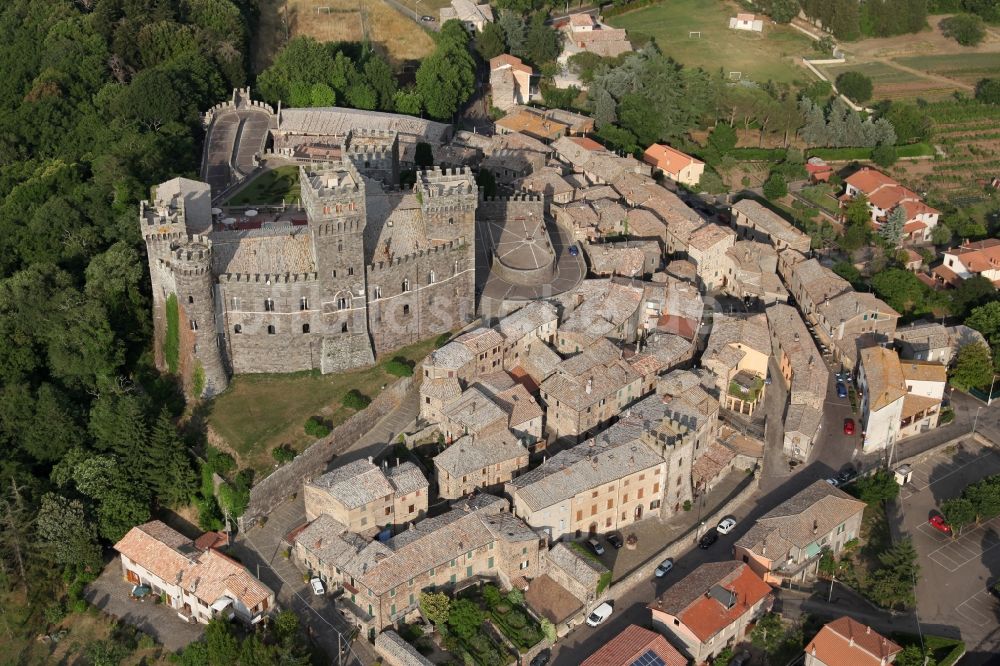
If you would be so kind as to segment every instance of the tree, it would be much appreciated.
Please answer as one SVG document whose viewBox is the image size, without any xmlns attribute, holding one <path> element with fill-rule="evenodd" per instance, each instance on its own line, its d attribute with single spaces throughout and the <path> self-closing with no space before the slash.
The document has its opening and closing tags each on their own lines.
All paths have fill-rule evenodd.
<svg viewBox="0 0 1000 666">
<path fill-rule="evenodd" d="M 370 403 L 371 399 L 356 389 L 352 389 L 347 392 L 341 400 L 341 404 L 345 407 L 359 411 L 367 407 Z"/>
<path fill-rule="evenodd" d="M 776 23 L 785 24 L 789 23 L 800 11 L 800 7 L 797 0 L 770 0 L 769 14 Z"/>
<path fill-rule="evenodd" d="M 39 541 L 39 547 L 50 561 L 66 569 L 96 573 L 101 569 L 101 555 L 93 522 L 87 517 L 83 504 L 78 500 L 70 500 L 53 492 L 43 496 L 36 522 L 36 531 Z"/>
<path fill-rule="evenodd" d="M 974 308 L 982 305 L 996 298 L 996 289 L 988 279 L 981 275 L 975 275 L 962 281 L 951 294 L 952 314 L 963 317 Z"/>
<path fill-rule="evenodd" d="M 447 620 L 448 626 L 454 633 L 463 638 L 467 639 L 479 632 L 484 618 L 483 613 L 474 601 L 467 599 L 458 599 L 451 602 Z"/>
<path fill-rule="evenodd" d="M 868 595 L 873 601 L 886 608 L 909 607 L 915 603 L 914 592 L 915 581 L 920 568 L 917 562 L 917 555 L 909 538 L 903 538 L 878 556 L 881 566 L 870 575 L 866 584 Z"/>
<path fill-rule="evenodd" d="M 963 46 L 976 46 L 984 39 L 986 32 L 984 23 L 982 18 L 974 14 L 960 13 L 945 19 L 940 22 L 942 34 L 953 39 Z"/>
<path fill-rule="evenodd" d="M 555 61 L 561 51 L 561 33 L 546 23 L 545 14 L 540 12 L 534 16 L 527 34 L 525 46 L 527 56 L 530 62 L 537 67 L 547 63 Z"/>
<path fill-rule="evenodd" d="M 895 164 L 898 158 L 897 151 L 894 145 L 883 143 L 874 148 L 872 154 L 872 160 L 878 165 L 884 168 L 887 168 Z"/>
<path fill-rule="evenodd" d="M 946 521 L 958 535 L 959 534 L 966 525 L 976 522 L 977 516 L 976 508 L 970 500 L 961 497 L 946 500 L 941 503 L 941 511 Z"/>
<path fill-rule="evenodd" d="M 872 278 L 872 286 L 877 294 L 899 313 L 906 313 L 915 311 L 920 311 L 924 304 L 925 294 L 927 287 L 910 271 L 898 268 L 892 268 L 880 272 Z"/>
<path fill-rule="evenodd" d="M 1000 79 L 984 78 L 977 82 L 975 90 L 975 98 L 979 101 L 983 103 L 996 105 L 1000 103 Z"/>
<path fill-rule="evenodd" d="M 983 334 L 994 353 L 994 362 L 997 362 L 997 354 L 1000 350 L 1000 302 L 993 301 L 981 306 L 974 308 L 964 323 Z"/>
<path fill-rule="evenodd" d="M 429 56 L 423 60 L 416 73 L 416 89 L 429 115 L 437 120 L 450 120 L 462 104 L 468 100 L 474 90 L 475 76 L 475 65 L 464 45 L 460 46 L 450 40 L 441 38 L 438 48 Z M 459 23 L 459 29 L 464 30 Z"/>
<path fill-rule="evenodd" d="M 900 205 L 892 209 L 878 230 L 878 234 L 888 248 L 896 248 L 900 244 L 907 215 L 905 209 Z"/>
<path fill-rule="evenodd" d="M 963 497 L 969 500 L 974 507 L 977 521 L 991 518 L 1000 513 L 1000 476 L 993 475 L 967 487 L 963 493 Z"/>
<path fill-rule="evenodd" d="M 750 634 L 750 640 L 753 645 L 765 652 L 766 657 L 775 653 L 781 645 L 784 639 L 784 627 L 780 615 L 776 613 L 770 612 L 761 617 Z"/>
<path fill-rule="evenodd" d="M 478 33 L 475 39 L 475 47 L 477 51 L 484 60 L 489 60 L 503 53 L 506 48 L 504 33 L 503 29 L 499 23 L 495 22 L 490 22 L 485 25 L 482 31 Z"/>
<path fill-rule="evenodd" d="M 949 244 L 952 238 L 953 234 L 950 228 L 944 224 L 938 224 L 933 227 L 931 231 L 931 240 L 934 245 L 941 246 Z"/>
<path fill-rule="evenodd" d="M 411 115 L 418 115 L 421 111 L 423 104 L 420 94 L 415 88 L 400 89 L 393 95 L 393 102 L 396 112 Z"/>
<path fill-rule="evenodd" d="M 503 32 L 508 52 L 514 56 L 521 57 L 526 54 L 526 34 L 527 28 L 522 14 L 511 11 L 501 10 L 497 21 Z"/>
<path fill-rule="evenodd" d="M 860 477 L 855 483 L 855 488 L 860 499 L 868 504 L 891 500 L 898 496 L 899 488 L 893 475 L 884 470 L 879 470 L 874 475 Z"/>
<path fill-rule="evenodd" d="M 770 200 L 774 201 L 782 198 L 788 194 L 788 187 L 784 176 L 780 173 L 773 171 L 763 186 L 763 192 L 765 197 Z"/>
<path fill-rule="evenodd" d="M 843 73 L 838 76 L 836 80 L 836 86 L 839 91 L 854 102 L 861 104 L 871 99 L 873 91 L 873 84 L 871 79 L 867 76 L 857 71 L 852 70 Z"/>
<path fill-rule="evenodd" d="M 737 136 L 735 130 L 731 125 L 724 123 L 717 123 L 709 136 L 708 142 L 710 147 L 714 148 L 720 155 L 725 155 L 732 151 L 735 147 L 737 142 Z"/>
<path fill-rule="evenodd" d="M 835 263 L 831 268 L 836 274 L 853 284 L 856 284 L 860 282 L 861 276 L 860 271 L 852 264 L 850 262 L 841 260 Z"/>
<path fill-rule="evenodd" d="M 933 666 L 933 659 L 930 663 L 925 663 L 925 655 L 919 646 L 911 645 L 906 647 L 900 652 L 896 656 L 893 662 L 894 666 Z"/>
<path fill-rule="evenodd" d="M 962 391 L 967 391 L 972 388 L 987 386 L 992 380 L 994 373 L 993 363 L 989 348 L 981 343 L 964 345 L 959 351 L 954 364 L 949 373 L 949 378 L 952 385 Z"/>
<path fill-rule="evenodd" d="M 447 595 L 443 593 L 425 592 L 419 596 L 419 606 L 422 614 L 435 625 L 441 625 L 448 622 L 451 604 L 451 601 Z"/>
<path fill-rule="evenodd" d="M 147 447 L 143 466 L 144 474 L 159 503 L 164 506 L 177 506 L 187 501 L 194 492 L 196 486 L 194 473 L 184 445 L 165 407 L 159 414 Z"/>
<path fill-rule="evenodd" d="M 930 138 L 932 131 L 932 124 L 928 114 L 915 105 L 901 102 L 891 102 L 888 108 L 881 116 L 892 124 L 900 143 L 908 143 L 916 141 L 924 141 Z"/>
</svg>

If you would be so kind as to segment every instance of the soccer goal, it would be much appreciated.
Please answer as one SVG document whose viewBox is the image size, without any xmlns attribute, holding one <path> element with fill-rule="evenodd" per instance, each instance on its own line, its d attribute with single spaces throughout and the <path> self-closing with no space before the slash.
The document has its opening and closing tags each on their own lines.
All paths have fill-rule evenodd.
<svg viewBox="0 0 1000 666">
<path fill-rule="evenodd" d="M 730 71 L 728 75 L 730 80 L 737 81 L 741 80 L 742 76 L 742 72 L 738 71 Z"/>
<path fill-rule="evenodd" d="M 689 39 L 700 39 L 702 35 L 701 31 L 690 31 L 689 34 Z"/>
<path fill-rule="evenodd" d="M 316 14 L 329 14 L 332 12 L 332 8 L 329 6 L 319 6 L 315 8 Z"/>
</svg>

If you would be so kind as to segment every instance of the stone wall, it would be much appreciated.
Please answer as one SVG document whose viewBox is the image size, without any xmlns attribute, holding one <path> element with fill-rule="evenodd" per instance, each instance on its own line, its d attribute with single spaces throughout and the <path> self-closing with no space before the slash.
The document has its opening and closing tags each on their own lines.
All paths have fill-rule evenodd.
<svg viewBox="0 0 1000 666">
<path fill-rule="evenodd" d="M 333 458 L 347 449 L 370 430 L 379 420 L 398 406 L 414 385 L 414 377 L 398 380 L 377 396 L 367 408 L 354 414 L 325 437 L 315 442 L 291 462 L 279 468 L 256 484 L 250 491 L 250 498 L 246 511 L 238 520 L 240 530 L 244 531 L 260 518 L 265 516 L 295 493 L 302 492 L 303 483 L 319 476 L 326 472 L 328 465 Z"/>
</svg>

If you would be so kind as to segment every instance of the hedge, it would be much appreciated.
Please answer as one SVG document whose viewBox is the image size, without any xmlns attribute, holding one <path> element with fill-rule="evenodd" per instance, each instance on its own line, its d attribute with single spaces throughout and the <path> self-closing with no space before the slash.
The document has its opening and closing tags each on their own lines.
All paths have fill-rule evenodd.
<svg viewBox="0 0 1000 666">
<path fill-rule="evenodd" d="M 174 293 L 168 296 L 166 303 L 166 317 L 167 321 L 166 332 L 163 347 L 164 358 L 170 374 L 176 374 L 179 366 L 179 314 L 177 297 Z"/>
<path fill-rule="evenodd" d="M 811 157 L 815 156 L 828 160 L 871 160 L 873 148 L 861 147 L 851 147 L 847 148 L 816 148 L 807 150 L 807 156 Z M 898 158 L 910 157 L 931 156 L 936 153 L 931 145 L 924 143 L 895 146 Z"/>
</svg>

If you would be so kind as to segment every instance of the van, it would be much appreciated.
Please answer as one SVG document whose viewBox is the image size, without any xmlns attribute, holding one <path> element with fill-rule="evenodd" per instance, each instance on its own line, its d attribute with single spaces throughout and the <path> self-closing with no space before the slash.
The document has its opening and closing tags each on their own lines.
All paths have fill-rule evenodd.
<svg viewBox="0 0 1000 666">
<path fill-rule="evenodd" d="M 590 626 L 595 627 L 601 624 L 612 614 L 613 610 L 611 606 L 606 602 L 596 607 L 587 618 L 586 623 Z"/>
</svg>

